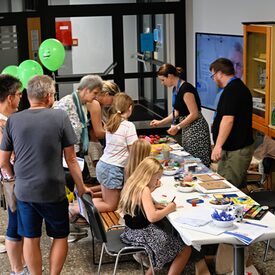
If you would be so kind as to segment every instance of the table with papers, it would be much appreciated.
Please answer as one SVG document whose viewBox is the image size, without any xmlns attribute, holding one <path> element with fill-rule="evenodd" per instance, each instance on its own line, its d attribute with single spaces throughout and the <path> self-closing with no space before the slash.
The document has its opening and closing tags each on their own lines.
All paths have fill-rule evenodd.
<svg viewBox="0 0 275 275">
<path fill-rule="evenodd" d="M 197 189 L 201 191 L 196 191 L 185 193 L 178 191 L 176 182 L 173 176 L 163 176 L 161 180 L 161 186 L 152 193 L 154 200 L 165 203 L 170 201 L 175 197 L 175 202 L 177 205 L 177 209 L 175 212 L 168 214 L 168 219 L 174 227 L 179 233 L 183 241 L 188 245 L 192 245 L 195 249 L 200 250 L 202 245 L 223 243 L 232 244 L 234 247 L 234 275 L 244 275 L 244 247 L 254 242 L 256 242 L 275 238 L 275 217 L 272 213 L 268 212 L 260 221 L 256 220 L 245 220 L 241 223 L 235 222 L 233 226 L 229 228 L 222 228 L 214 226 L 212 221 L 211 214 L 214 210 L 209 202 L 213 198 L 213 194 L 217 192 L 217 190 L 212 190 L 212 192 L 203 193 L 199 188 Z M 226 193 L 234 193 L 241 197 L 246 195 L 226 180 L 224 181 L 231 187 L 226 189 L 219 189 L 218 192 L 223 194 Z M 203 203 L 199 203 L 195 207 L 186 200 L 196 198 L 203 200 Z M 245 221 L 251 222 L 246 224 Z M 195 182 L 195 188 L 197 183 Z"/>
</svg>

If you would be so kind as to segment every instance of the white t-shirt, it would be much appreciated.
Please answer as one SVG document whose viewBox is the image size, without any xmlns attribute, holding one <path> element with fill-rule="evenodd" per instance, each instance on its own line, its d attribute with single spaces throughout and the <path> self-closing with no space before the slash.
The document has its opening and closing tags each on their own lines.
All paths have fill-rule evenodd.
<svg viewBox="0 0 275 275">
<path fill-rule="evenodd" d="M 138 139 L 135 126 L 133 123 L 126 120 L 121 122 L 119 127 L 115 133 L 106 132 L 106 146 L 103 154 L 100 160 L 106 163 L 117 166 L 121 167 L 125 167 L 128 159 L 129 154 L 127 146 L 132 145 L 134 141 Z"/>
</svg>

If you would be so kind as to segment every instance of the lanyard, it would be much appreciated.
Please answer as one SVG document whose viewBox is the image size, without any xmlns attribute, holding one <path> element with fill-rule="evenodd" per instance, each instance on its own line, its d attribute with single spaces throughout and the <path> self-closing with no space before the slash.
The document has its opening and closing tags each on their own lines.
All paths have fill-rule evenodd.
<svg viewBox="0 0 275 275">
<path fill-rule="evenodd" d="M 176 101 L 176 97 L 181 85 L 181 79 L 179 79 L 176 87 L 173 88 L 172 104 L 173 109 L 172 110 L 172 114 L 173 118 L 172 120 L 172 124 L 176 124 L 175 111 L 175 107 L 174 109 Z"/>
</svg>

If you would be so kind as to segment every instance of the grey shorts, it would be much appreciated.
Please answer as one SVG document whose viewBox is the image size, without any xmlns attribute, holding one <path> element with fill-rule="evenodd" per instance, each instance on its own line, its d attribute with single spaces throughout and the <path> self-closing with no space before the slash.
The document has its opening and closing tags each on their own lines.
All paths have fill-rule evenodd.
<svg viewBox="0 0 275 275">
<path fill-rule="evenodd" d="M 99 183 L 109 189 L 122 189 L 124 181 L 124 168 L 109 164 L 99 160 L 99 161 L 96 166 L 96 176 Z"/>
</svg>

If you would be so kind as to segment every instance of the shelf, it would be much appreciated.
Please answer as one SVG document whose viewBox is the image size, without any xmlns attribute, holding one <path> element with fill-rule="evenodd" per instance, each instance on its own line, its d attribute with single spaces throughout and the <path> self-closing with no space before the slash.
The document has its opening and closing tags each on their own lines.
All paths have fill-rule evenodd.
<svg viewBox="0 0 275 275">
<path fill-rule="evenodd" d="M 265 109 L 263 108 L 253 106 L 253 109 L 259 110 L 260 111 L 265 112 Z"/>
<path fill-rule="evenodd" d="M 275 125 L 271 125 L 271 123 L 268 127 L 275 130 Z"/>
<path fill-rule="evenodd" d="M 258 62 L 265 63 L 266 63 L 266 59 L 263 59 L 254 57 L 253 60 Z"/>
<path fill-rule="evenodd" d="M 261 94 L 265 95 L 265 90 L 263 89 L 253 88 L 253 92 L 254 91 Z"/>
</svg>

